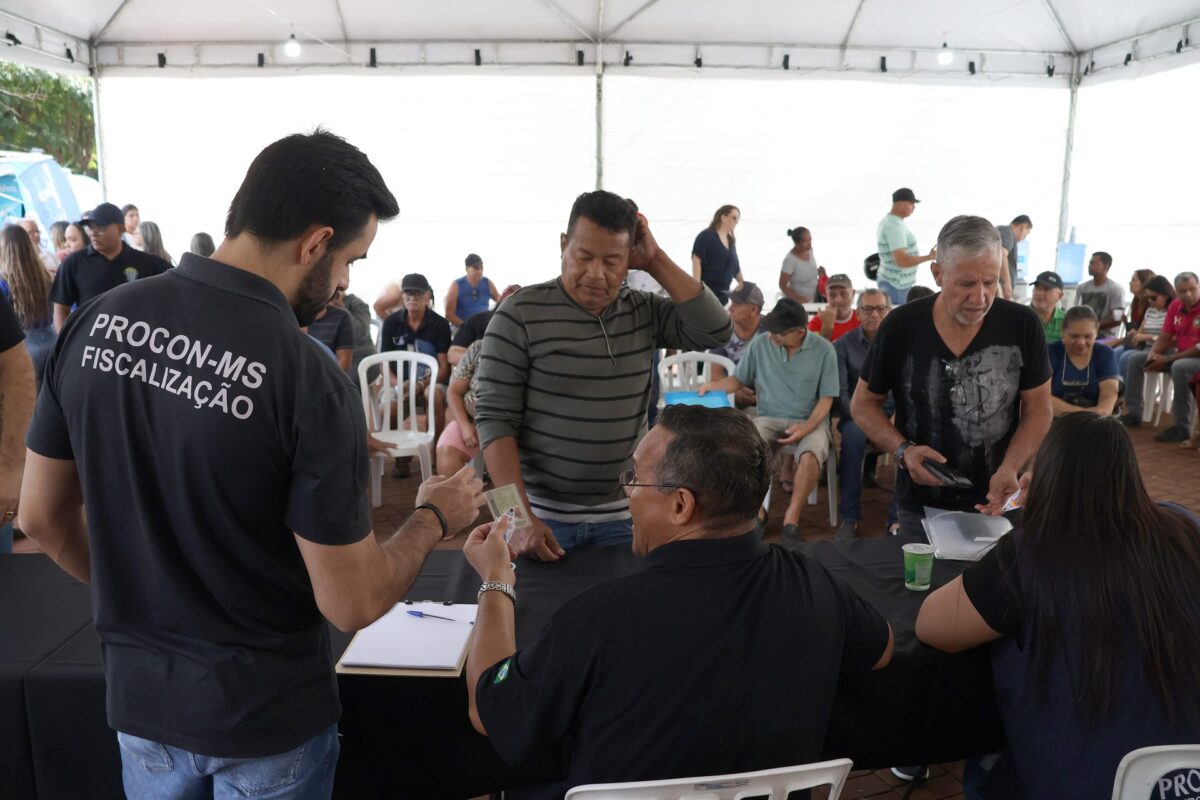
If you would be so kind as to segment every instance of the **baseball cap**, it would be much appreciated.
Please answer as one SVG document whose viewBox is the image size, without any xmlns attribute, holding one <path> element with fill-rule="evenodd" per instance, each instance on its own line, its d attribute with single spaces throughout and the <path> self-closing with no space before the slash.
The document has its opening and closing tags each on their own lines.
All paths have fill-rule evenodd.
<svg viewBox="0 0 1200 800">
<path fill-rule="evenodd" d="M 91 225 L 106 226 L 116 224 L 124 225 L 125 218 L 124 215 L 118 207 L 111 203 L 102 203 L 89 212 L 86 212 L 83 216 L 82 224 L 87 225 Z"/>
<path fill-rule="evenodd" d="M 1044 271 L 1037 276 L 1033 283 L 1035 285 L 1040 285 L 1047 288 L 1057 289 L 1062 290 L 1064 286 L 1062 279 L 1056 272 L 1050 271 Z"/>
<path fill-rule="evenodd" d="M 826 284 L 826 289 L 840 287 L 852 289 L 854 288 L 851 280 L 849 276 L 845 274 L 840 273 L 829 277 Z"/>
<path fill-rule="evenodd" d="M 412 273 L 404 276 L 402 280 L 401 287 L 402 292 L 415 291 L 429 292 L 432 293 L 432 289 L 426 278 L 422 275 L 418 273 Z"/>
<path fill-rule="evenodd" d="M 779 301 L 771 312 L 763 318 L 763 324 L 767 331 L 773 333 L 783 333 L 793 329 L 806 327 L 808 320 L 808 315 L 803 306 L 790 298 L 784 298 Z"/>
<path fill-rule="evenodd" d="M 892 197 L 893 202 L 906 201 L 908 202 L 919 203 L 920 201 L 916 199 L 912 190 L 908 188 L 900 188 L 893 192 Z"/>
<path fill-rule="evenodd" d="M 733 302 L 755 305 L 761 312 L 764 304 L 764 297 L 762 292 L 755 283 L 747 281 L 743 283 L 741 288 L 728 292 L 729 299 Z"/>
</svg>

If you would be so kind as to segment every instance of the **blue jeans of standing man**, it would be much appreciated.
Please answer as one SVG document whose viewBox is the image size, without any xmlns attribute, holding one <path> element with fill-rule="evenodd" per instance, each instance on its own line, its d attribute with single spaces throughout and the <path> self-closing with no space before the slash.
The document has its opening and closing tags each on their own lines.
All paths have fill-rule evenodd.
<svg viewBox="0 0 1200 800">
<path fill-rule="evenodd" d="M 632 520 L 627 518 L 600 522 L 589 522 L 567 523 L 547 519 L 542 521 L 550 528 L 561 547 L 565 550 L 581 549 L 591 546 L 601 547 L 623 545 L 628 546 L 632 541 Z"/>
<path fill-rule="evenodd" d="M 868 443 L 865 433 L 850 419 L 844 417 L 839 424 L 841 436 L 841 446 L 838 464 L 840 496 L 839 501 L 839 514 L 843 520 L 858 522 L 861 518 L 861 508 L 860 504 L 863 481 L 863 466 Z"/>
<path fill-rule="evenodd" d="M 0 555 L 11 554 L 13 547 L 13 526 L 11 521 L 0 526 Z"/>
<path fill-rule="evenodd" d="M 908 289 L 895 287 L 882 278 L 878 278 L 876 282 L 879 289 L 888 296 L 893 306 L 898 306 L 904 304 L 907 299 Z"/>
<path fill-rule="evenodd" d="M 221 758 L 202 755 L 123 733 L 117 733 L 121 753 L 124 790 L 129 800 L 200 800 L 205 797 L 220 800 L 253 797 L 263 800 L 328 800 L 331 796 L 339 749 L 336 726 L 331 726 L 293 750 L 271 756 L 255 758 Z"/>
</svg>

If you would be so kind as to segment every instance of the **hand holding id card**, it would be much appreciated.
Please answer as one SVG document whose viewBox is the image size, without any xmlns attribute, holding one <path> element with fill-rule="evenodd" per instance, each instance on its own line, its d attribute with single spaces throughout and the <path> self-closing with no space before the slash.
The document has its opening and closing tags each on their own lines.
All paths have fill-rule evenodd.
<svg viewBox="0 0 1200 800">
<path fill-rule="evenodd" d="M 484 492 L 489 510 L 495 519 L 499 519 L 504 513 L 510 509 L 514 511 L 510 530 L 517 530 L 531 525 L 531 515 L 515 484 L 509 484 Z"/>
</svg>

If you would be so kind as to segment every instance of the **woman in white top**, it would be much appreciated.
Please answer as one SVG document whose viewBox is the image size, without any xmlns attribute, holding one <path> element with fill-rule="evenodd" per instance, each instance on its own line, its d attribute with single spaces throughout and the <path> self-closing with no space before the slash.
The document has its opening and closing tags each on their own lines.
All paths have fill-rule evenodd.
<svg viewBox="0 0 1200 800">
<path fill-rule="evenodd" d="M 792 239 L 794 246 L 783 259 L 779 281 L 779 288 L 787 296 L 799 303 L 812 303 L 816 297 L 819 278 L 819 268 L 813 253 L 811 232 L 805 227 L 798 226 L 787 231 L 787 235 Z"/>
<path fill-rule="evenodd" d="M 1145 307 L 1140 326 L 1126 335 L 1118 352 L 1118 367 L 1121 380 L 1126 380 L 1130 360 L 1134 354 L 1151 346 L 1161 332 L 1167 317 L 1166 309 L 1175 298 L 1175 292 L 1171 281 L 1160 275 L 1152 277 L 1142 285 L 1142 297 Z"/>
</svg>

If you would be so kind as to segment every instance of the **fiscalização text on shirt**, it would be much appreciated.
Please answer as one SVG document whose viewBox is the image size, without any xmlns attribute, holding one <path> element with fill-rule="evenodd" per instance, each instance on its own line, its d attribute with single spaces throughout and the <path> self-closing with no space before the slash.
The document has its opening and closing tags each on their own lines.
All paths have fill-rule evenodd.
<svg viewBox="0 0 1200 800">
<path fill-rule="evenodd" d="M 131 380 L 137 380 L 190 401 L 195 409 L 214 409 L 240 420 L 250 419 L 254 410 L 254 399 L 244 394 L 235 394 L 237 388 L 256 389 L 262 385 L 267 368 L 261 363 L 225 350 L 218 358 L 212 357 L 213 345 L 200 342 L 184 334 L 174 334 L 166 328 L 123 316 L 100 313 L 93 322 L 88 337 L 117 343 L 149 352 L 138 355 L 99 345 L 85 345 L 80 366 L 103 372 L 111 372 Z M 162 356 L 181 366 L 213 370 L 212 380 L 189 374 L 163 360 Z"/>
</svg>

